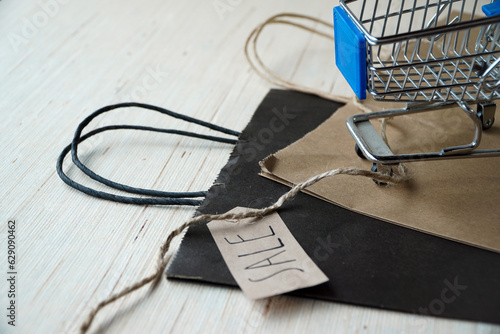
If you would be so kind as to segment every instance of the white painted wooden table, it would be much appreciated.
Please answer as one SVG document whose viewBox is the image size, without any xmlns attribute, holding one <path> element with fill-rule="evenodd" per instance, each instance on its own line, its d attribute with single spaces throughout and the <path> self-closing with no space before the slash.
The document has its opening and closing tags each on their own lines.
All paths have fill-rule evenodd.
<svg viewBox="0 0 500 334">
<path fill-rule="evenodd" d="M 69 142 L 78 123 L 93 110 L 108 104 L 133 100 L 154 104 L 241 131 L 271 86 L 252 72 L 244 57 L 243 47 L 246 37 L 256 25 L 272 15 L 283 11 L 307 14 L 330 21 L 334 1 L 264 0 L 177 1 L 169 0 L 116 0 L 100 1 L 57 0 L 25 1 L 1 0 L 0 5 L 0 90 L 1 132 L 0 151 L 1 239 L 0 268 L 3 273 L 0 288 L 0 333 L 74 333 L 89 309 L 104 297 L 152 271 L 158 246 L 171 230 L 193 215 L 195 209 L 182 207 L 146 207 L 117 204 L 91 198 L 66 186 L 55 173 L 55 163 L 59 153 Z M 190 282 L 164 280 L 156 290 L 144 289 L 106 308 L 97 318 L 91 329 L 93 333 L 199 333 L 324 332 L 395 333 L 500 333 L 500 327 L 487 324 L 448 320 L 307 299 L 280 297 L 254 302 L 246 299 L 239 290 Z M 166 135 L 122 131 L 97 137 L 82 145 L 81 155 L 88 164 L 104 175 L 118 181 L 148 188 L 188 191 L 208 189 L 228 158 L 231 146 Z M 316 87 L 338 92 L 341 87 L 333 87 L 332 45 L 323 39 L 289 28 L 275 27 L 262 37 L 261 50 L 267 63 L 283 75 Z M 16 327 L 7 326 L 7 222 L 16 220 L 17 264 Z M 197 127 L 145 111 L 130 110 L 112 113 L 92 123 L 92 127 L 116 123 L 155 125 L 196 131 Z M 71 177 L 100 189 L 106 189 L 87 178 L 67 161 L 65 167 Z"/>
</svg>

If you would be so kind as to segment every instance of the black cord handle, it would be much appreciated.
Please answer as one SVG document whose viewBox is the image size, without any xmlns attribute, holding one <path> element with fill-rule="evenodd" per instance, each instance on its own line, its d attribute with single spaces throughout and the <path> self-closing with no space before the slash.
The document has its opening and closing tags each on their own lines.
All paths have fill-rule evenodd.
<svg viewBox="0 0 500 334">
<path fill-rule="evenodd" d="M 165 109 L 151 105 L 139 103 L 122 103 L 104 107 L 96 111 L 83 120 L 78 126 L 71 144 L 64 148 L 59 157 L 56 166 L 57 173 L 64 182 L 75 189 L 94 197 L 121 203 L 145 205 L 188 205 L 195 206 L 201 203 L 201 199 L 190 199 L 206 196 L 206 191 L 186 192 L 171 192 L 133 187 L 110 180 L 99 175 L 91 170 L 84 164 L 80 160 L 78 156 L 78 145 L 87 139 L 102 132 L 113 130 L 135 130 L 156 132 L 180 135 L 218 142 L 233 144 L 237 144 L 237 139 L 233 139 L 214 136 L 202 135 L 186 131 L 171 129 L 164 129 L 144 126 L 128 125 L 115 125 L 98 128 L 89 132 L 82 136 L 82 132 L 87 125 L 94 119 L 100 115 L 115 109 L 123 108 L 136 107 L 151 110 L 192 123 L 200 125 L 207 128 L 239 138 L 240 133 L 226 128 L 222 127 Z M 64 159 L 71 150 L 72 159 L 76 166 L 91 178 L 110 187 L 130 193 L 151 196 L 147 198 L 130 197 L 118 195 L 93 189 L 85 186 L 69 178 L 64 172 L 62 167 Z"/>
</svg>

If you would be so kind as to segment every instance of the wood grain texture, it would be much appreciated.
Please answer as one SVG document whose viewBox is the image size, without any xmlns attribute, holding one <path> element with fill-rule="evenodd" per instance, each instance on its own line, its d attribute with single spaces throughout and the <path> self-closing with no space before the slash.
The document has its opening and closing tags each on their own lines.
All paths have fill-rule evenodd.
<svg viewBox="0 0 500 334">
<path fill-rule="evenodd" d="M 193 215 L 195 209 L 180 207 L 147 207 L 117 204 L 88 197 L 66 186 L 55 173 L 55 163 L 60 150 L 68 144 L 78 123 L 93 110 L 108 104 L 133 100 L 157 105 L 237 130 L 242 130 L 270 86 L 251 71 L 243 55 L 244 41 L 252 29 L 271 15 L 281 12 L 298 12 L 330 21 L 333 2 L 326 0 L 311 2 L 295 0 L 214 1 L 132 0 L 87 1 L 65 0 L 21 1 L 3 0 L 0 4 L 0 72 L 2 76 L 0 83 L 0 148 L 1 242 L 5 245 L 8 219 L 15 219 L 17 224 L 18 262 L 18 327 L 10 328 L 2 312 L 0 333 L 71 333 L 76 331 L 85 313 L 104 297 L 151 272 L 160 243 L 173 228 Z M 500 333 L 499 327 L 486 324 L 447 320 L 306 299 L 279 297 L 255 302 L 248 300 L 237 289 L 175 281 L 163 281 L 155 291 L 144 289 L 106 308 L 97 318 L 91 333 L 195 333 L 348 332 L 371 333 Z M 188 191 L 208 189 L 227 159 L 232 147 L 228 145 L 166 135 L 120 131 L 99 136 L 82 145 L 81 158 L 103 175 L 118 181 L 148 188 Z M 282 75 L 325 90 L 345 89 L 335 78 L 332 56 L 334 44 L 292 28 L 276 27 L 263 34 L 260 44 L 263 59 Z M 92 123 L 91 128 L 114 123 L 153 125 L 198 131 L 197 127 L 145 111 L 130 110 L 112 113 Z M 100 189 L 104 189 L 66 162 L 64 167 L 72 177 Z M 7 302 L 3 279 L 0 302 L 5 306 Z M 214 6 L 218 3 L 227 4 L 221 16 Z M 5 253 L 0 256 L 2 272 L 7 266 Z"/>
</svg>

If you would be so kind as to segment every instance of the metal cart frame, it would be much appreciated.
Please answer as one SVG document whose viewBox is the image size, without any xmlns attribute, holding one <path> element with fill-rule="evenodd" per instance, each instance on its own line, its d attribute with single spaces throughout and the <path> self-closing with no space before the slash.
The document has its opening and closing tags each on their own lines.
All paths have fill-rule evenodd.
<svg viewBox="0 0 500 334">
<path fill-rule="evenodd" d="M 365 98 L 367 91 L 377 101 L 407 101 L 406 107 L 401 109 L 355 115 L 347 119 L 347 126 L 363 156 L 374 162 L 374 169 L 392 171 L 392 165 L 404 162 L 456 158 L 470 158 L 500 156 L 500 149 L 478 150 L 483 130 L 491 127 L 494 123 L 496 106 L 493 100 L 500 98 L 500 1 L 482 0 L 373 0 L 369 1 L 341 0 L 340 5 L 334 9 L 336 61 L 340 70 L 360 99 Z M 448 107 L 457 103 L 471 119 L 475 129 L 475 136 L 470 144 L 443 148 L 440 152 L 405 154 L 394 154 L 372 125 L 370 120 L 428 111 Z M 472 103 L 477 105 L 476 110 L 471 107 Z"/>
</svg>

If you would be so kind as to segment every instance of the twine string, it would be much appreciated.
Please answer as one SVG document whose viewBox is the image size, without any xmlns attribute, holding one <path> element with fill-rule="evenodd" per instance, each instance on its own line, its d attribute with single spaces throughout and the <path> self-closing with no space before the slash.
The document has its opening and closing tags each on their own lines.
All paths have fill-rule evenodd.
<svg viewBox="0 0 500 334">
<path fill-rule="evenodd" d="M 154 272 L 148 276 L 124 288 L 120 291 L 110 296 L 99 303 L 90 311 L 80 327 L 80 333 L 83 334 L 87 332 L 96 316 L 104 307 L 125 296 L 151 283 L 159 281 L 167 266 L 168 262 L 165 256 L 170 248 L 172 241 L 178 236 L 182 234 L 187 227 L 200 223 L 213 220 L 239 220 L 247 218 L 261 218 L 275 211 L 287 202 L 295 197 L 299 192 L 323 179 L 337 175 L 342 175 L 361 176 L 389 184 L 398 184 L 408 180 L 408 173 L 404 167 L 400 165 L 398 172 L 393 175 L 389 175 L 351 167 L 349 168 L 340 168 L 332 170 L 316 175 L 305 181 L 296 185 L 283 195 L 273 204 L 267 207 L 260 209 L 249 209 L 240 213 L 206 214 L 197 216 L 185 222 L 171 232 L 161 246 L 158 255 Z M 153 284 L 153 289 L 156 285 L 157 284 Z"/>
<path fill-rule="evenodd" d="M 297 84 L 282 77 L 277 74 L 265 65 L 258 52 L 257 43 L 261 34 L 265 27 L 274 24 L 283 24 L 293 26 L 310 32 L 317 35 L 324 37 L 333 42 L 333 25 L 329 23 L 316 18 L 300 14 L 284 13 L 273 16 L 255 28 L 248 37 L 244 49 L 246 58 L 252 69 L 261 77 L 271 83 L 288 89 L 310 94 L 318 96 L 326 99 L 344 103 L 348 102 L 352 99 L 333 94 L 313 88 Z M 331 30 L 330 34 L 325 33 L 317 29 L 309 27 L 301 23 L 294 22 L 289 19 L 296 19 L 303 20 L 318 24 Z"/>
</svg>

